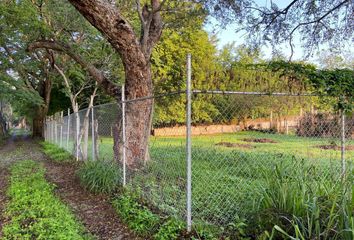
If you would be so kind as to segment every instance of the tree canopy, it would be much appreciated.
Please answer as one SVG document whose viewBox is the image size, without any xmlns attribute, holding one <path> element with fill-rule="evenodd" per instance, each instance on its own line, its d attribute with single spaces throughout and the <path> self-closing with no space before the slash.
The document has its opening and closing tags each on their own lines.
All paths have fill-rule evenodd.
<svg viewBox="0 0 354 240">
<path fill-rule="evenodd" d="M 247 35 L 250 42 L 256 44 L 269 43 L 275 47 L 283 43 L 287 43 L 291 50 L 291 59 L 294 49 L 294 38 L 298 38 L 305 49 L 309 52 L 321 44 L 328 44 L 332 49 L 344 44 L 353 41 L 354 22 L 353 16 L 354 10 L 354 3 L 350 0 L 326 0 L 320 1 L 306 0 L 276 1 L 264 2 L 265 4 L 259 4 L 259 1 L 247 0 L 202 0 L 210 14 L 211 14 L 224 24 L 235 23 L 236 27 L 235 31 L 244 31 Z"/>
</svg>

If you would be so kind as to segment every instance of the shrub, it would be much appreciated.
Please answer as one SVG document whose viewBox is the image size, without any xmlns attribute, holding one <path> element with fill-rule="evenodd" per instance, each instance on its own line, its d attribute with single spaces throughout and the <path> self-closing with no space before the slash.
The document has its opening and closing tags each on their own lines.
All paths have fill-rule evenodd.
<svg viewBox="0 0 354 240">
<path fill-rule="evenodd" d="M 296 130 L 296 134 L 299 136 L 308 137 L 334 137 L 339 138 L 341 135 L 341 121 L 339 117 L 328 114 L 319 113 L 317 114 L 306 114 L 300 119 L 299 124 Z M 346 138 L 350 138 L 352 133 L 354 130 L 354 118 L 348 118 L 346 121 L 346 133 L 345 131 Z"/>
<path fill-rule="evenodd" d="M 6 208 L 6 214 L 10 221 L 3 227 L 4 239 L 85 239 L 83 232 L 83 226 L 76 222 L 75 218 L 68 208 L 55 197 L 53 193 L 54 186 L 45 181 L 44 175 L 45 171 L 43 167 L 32 161 L 24 161 L 14 165 L 11 169 L 11 182 L 7 194 L 10 200 Z"/>
<path fill-rule="evenodd" d="M 46 142 L 42 142 L 40 143 L 43 148 L 43 152 L 50 158 L 54 161 L 60 163 L 68 162 L 73 161 L 73 158 L 71 154 L 64 149 L 61 148 L 56 145 Z"/>
<path fill-rule="evenodd" d="M 117 185 L 121 179 L 121 176 L 119 168 L 116 163 L 111 161 L 99 160 L 97 161 L 90 161 L 86 162 L 82 165 L 78 171 L 78 175 L 82 184 L 89 190 L 95 193 L 106 193 L 111 194 L 117 187 Z"/>
<path fill-rule="evenodd" d="M 157 240 L 173 240 L 180 239 L 181 232 L 185 229 L 185 224 L 181 221 L 177 219 L 173 218 L 171 218 L 161 225 L 157 233 L 154 235 L 154 239 Z"/>
<path fill-rule="evenodd" d="M 140 235 L 146 236 L 152 233 L 156 232 L 157 229 L 160 222 L 159 216 L 151 212 L 147 207 L 140 204 L 137 197 L 130 193 L 125 192 L 119 196 L 115 199 L 114 199 L 112 203 L 118 214 L 125 222 L 129 227 L 131 229 Z"/>
</svg>

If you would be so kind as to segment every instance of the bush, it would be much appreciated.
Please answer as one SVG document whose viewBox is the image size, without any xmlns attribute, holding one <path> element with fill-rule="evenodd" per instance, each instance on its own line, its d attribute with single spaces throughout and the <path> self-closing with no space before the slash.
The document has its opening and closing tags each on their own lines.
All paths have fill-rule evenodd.
<svg viewBox="0 0 354 240">
<path fill-rule="evenodd" d="M 152 233 L 156 232 L 157 229 L 160 222 L 159 216 L 151 212 L 147 207 L 140 204 L 137 197 L 127 192 L 125 192 L 119 196 L 115 199 L 114 199 L 112 203 L 118 214 L 125 222 L 130 228 L 138 234 L 143 236 L 147 236 Z"/>
<path fill-rule="evenodd" d="M 157 240 L 173 240 L 180 239 L 181 232 L 184 230 L 185 230 L 185 224 L 181 221 L 177 219 L 173 218 L 171 218 L 161 225 L 157 233 L 154 235 L 154 239 Z"/>
<path fill-rule="evenodd" d="M 42 142 L 40 143 L 43 148 L 43 152 L 50 158 L 54 161 L 60 163 L 69 162 L 73 161 L 73 158 L 71 154 L 64 149 L 61 148 L 56 145 L 46 142 Z"/>
<path fill-rule="evenodd" d="M 309 114 L 311 113 L 305 115 L 300 119 L 299 124 L 296 130 L 296 135 L 304 137 L 331 137 L 340 138 L 341 134 L 341 120 L 339 116 L 334 116 L 330 114 L 319 113 L 317 114 Z M 347 118 L 346 121 L 346 133 L 345 131 L 346 138 L 350 138 L 352 133 L 354 130 L 354 118 Z"/>
<path fill-rule="evenodd" d="M 116 188 L 121 179 L 121 176 L 119 168 L 115 162 L 109 161 L 99 160 L 97 161 L 90 161 L 86 162 L 82 165 L 78 171 L 78 175 L 82 184 L 89 190 L 95 193 L 106 193 L 111 194 Z"/>
<path fill-rule="evenodd" d="M 4 239 L 85 239 L 83 232 L 84 228 L 81 224 L 77 223 L 74 216 L 67 207 L 56 198 L 53 193 L 54 186 L 45 181 L 44 177 L 45 171 L 43 167 L 32 161 L 24 161 L 14 165 L 11 169 L 11 182 L 7 194 L 10 200 L 6 208 L 6 214 L 10 221 L 3 227 Z"/>
</svg>

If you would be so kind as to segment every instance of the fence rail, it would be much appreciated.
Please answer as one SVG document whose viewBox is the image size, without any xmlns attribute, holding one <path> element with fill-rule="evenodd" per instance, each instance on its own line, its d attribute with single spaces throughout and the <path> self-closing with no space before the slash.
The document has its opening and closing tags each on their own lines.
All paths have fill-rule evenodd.
<svg viewBox="0 0 354 240">
<path fill-rule="evenodd" d="M 185 220 L 188 232 L 196 225 L 231 226 L 244 219 L 248 220 L 255 219 L 271 209 L 284 207 L 295 199 L 306 190 L 317 198 L 318 191 L 338 190 L 342 199 L 352 198 L 352 164 L 354 157 L 354 113 L 333 110 L 331 101 L 324 103 L 319 96 L 308 94 L 286 93 L 277 92 L 271 93 L 210 90 L 191 90 L 191 58 L 189 54 L 186 90 L 126 100 L 122 86 L 121 102 L 96 106 L 65 115 L 60 113 L 48 118 L 45 124 L 45 140 L 54 143 L 72 153 L 78 161 L 116 161 L 122 176 L 120 184 L 138 194 L 162 213 Z M 276 197 L 283 196 L 281 191 L 292 191 L 284 195 L 289 199 Z"/>
<path fill-rule="evenodd" d="M 119 161 L 122 174 L 122 185 L 135 190 L 143 197 L 163 213 L 185 219 L 189 231 L 193 224 L 205 223 L 213 225 L 224 226 L 234 221 L 236 216 L 246 218 L 262 205 L 261 199 L 268 182 L 267 175 L 279 165 L 285 165 L 289 168 L 300 165 L 309 169 L 315 169 L 312 177 L 318 181 L 330 182 L 334 185 L 341 181 L 351 184 L 352 178 L 351 164 L 354 158 L 354 118 L 352 114 L 334 111 L 321 103 L 316 96 L 302 96 L 274 95 L 254 93 L 246 94 L 235 92 L 227 94 L 215 92 L 211 95 L 196 91 L 187 91 L 182 93 L 155 97 L 155 111 L 153 123 L 155 130 L 162 128 L 169 132 L 161 136 L 150 135 L 148 143 L 148 159 L 142 159 L 143 164 L 138 168 L 132 168 L 128 163 L 126 151 L 131 151 L 126 143 L 134 132 L 126 128 L 126 111 L 132 111 L 134 104 L 145 103 L 149 98 L 138 99 L 134 101 L 124 101 L 124 94 L 121 102 L 97 106 L 64 116 L 57 114 L 46 121 L 45 139 L 69 151 L 80 161 L 97 161 L 102 160 Z M 217 131 L 212 135 L 201 132 L 194 136 L 192 125 L 202 124 L 211 128 L 215 127 L 215 123 L 227 126 L 244 126 L 234 131 Z M 269 119 L 269 125 L 260 125 L 240 124 L 250 118 L 257 124 L 256 118 Z M 185 134 L 181 136 L 179 127 L 172 127 L 179 119 L 186 119 Z M 297 124 L 290 128 L 285 126 L 289 114 L 296 117 Z M 295 180 L 298 176 L 294 173 L 288 172 Z M 121 140 L 124 148 L 117 147 Z"/>
</svg>

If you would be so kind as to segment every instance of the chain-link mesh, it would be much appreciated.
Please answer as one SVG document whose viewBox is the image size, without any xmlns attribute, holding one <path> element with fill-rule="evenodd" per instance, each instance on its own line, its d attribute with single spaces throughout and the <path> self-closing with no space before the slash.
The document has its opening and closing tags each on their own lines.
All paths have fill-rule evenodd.
<svg viewBox="0 0 354 240">
<path fill-rule="evenodd" d="M 306 184 L 310 185 L 320 181 L 325 181 L 334 185 L 341 181 L 342 165 L 341 145 L 342 129 L 341 114 L 321 104 L 320 100 L 316 97 L 303 96 L 299 97 L 289 96 L 268 96 L 233 94 L 228 95 L 216 94 L 196 94 L 192 100 L 193 112 L 192 143 L 193 165 L 193 220 L 224 226 L 234 222 L 238 219 L 247 219 L 254 214 L 258 213 L 265 196 L 269 182 L 268 176 L 275 175 L 275 170 L 281 168 L 286 170 L 286 177 L 299 182 L 304 170 L 311 174 L 311 179 Z M 350 163 L 354 158 L 354 142 L 352 138 L 354 131 L 354 118 L 348 114 L 345 125 L 345 136 L 346 142 L 345 161 Z"/>
<path fill-rule="evenodd" d="M 247 219 L 254 217 L 266 200 L 272 175 L 286 179 L 291 179 L 290 183 L 301 188 L 302 184 L 315 188 L 318 182 L 324 182 L 326 186 L 334 186 L 344 182 L 350 184 L 352 180 L 351 164 L 354 158 L 354 117 L 352 113 L 343 114 L 339 111 L 334 111 L 330 105 L 322 103 L 318 97 L 310 96 L 270 96 L 255 94 L 211 94 L 199 93 L 192 96 L 192 210 L 193 222 L 221 226 L 226 226 L 240 218 Z M 113 103 L 82 110 L 64 117 L 57 115 L 46 122 L 45 136 L 47 141 L 57 144 L 73 154 L 79 160 L 110 160 L 119 162 L 122 173 L 122 184 L 126 182 L 127 187 L 140 194 L 147 204 L 160 213 L 186 219 L 186 187 L 187 183 L 186 144 L 186 93 L 167 96 L 129 101 L 124 102 L 124 112 L 122 111 L 123 103 Z M 126 125 L 122 125 L 124 117 Z M 123 162 L 126 170 L 124 175 Z"/>
<path fill-rule="evenodd" d="M 155 98 L 152 110 L 154 112 L 150 131 L 150 136 L 148 144 L 147 156 L 145 160 L 144 166 L 134 170 L 130 169 L 128 176 L 128 185 L 140 194 L 146 201 L 163 215 L 172 215 L 179 218 L 184 219 L 186 215 L 186 150 L 185 107 L 185 94 Z M 129 110 L 134 111 L 133 109 L 138 107 L 136 101 L 125 103 L 129 114 Z M 150 121 L 147 115 L 145 121 Z M 127 154 L 127 161 L 129 161 L 129 154 Z M 130 116 L 126 116 L 127 122 Z M 129 146 L 127 145 L 127 151 L 129 151 Z M 151 105 L 152 102 L 145 102 Z M 129 133 L 129 128 L 125 130 Z M 131 141 L 127 138 L 126 141 Z"/>
</svg>

